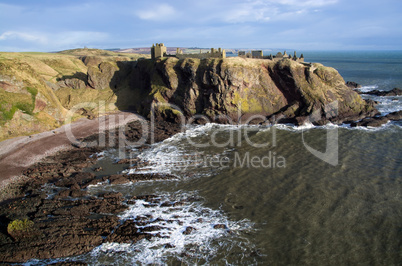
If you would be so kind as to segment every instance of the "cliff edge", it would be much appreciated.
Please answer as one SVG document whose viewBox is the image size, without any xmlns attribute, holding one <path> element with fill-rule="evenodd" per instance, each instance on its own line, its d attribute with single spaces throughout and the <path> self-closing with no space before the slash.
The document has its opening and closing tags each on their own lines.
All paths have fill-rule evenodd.
<svg viewBox="0 0 402 266">
<path fill-rule="evenodd" d="M 203 115 L 209 120 L 221 122 L 247 122 L 253 117 L 259 120 L 270 119 L 270 122 L 289 122 L 300 124 L 307 122 L 322 124 L 329 122 L 339 123 L 348 120 L 357 120 L 367 116 L 372 116 L 377 112 L 372 103 L 367 103 L 355 92 L 346 86 L 344 80 L 335 69 L 316 63 L 312 64 L 296 62 L 292 60 L 282 60 L 278 61 L 238 58 L 216 59 L 189 59 L 179 60 L 174 57 L 157 61 L 140 60 L 136 67 L 141 74 L 136 87 L 140 87 L 142 91 L 147 91 L 148 95 L 136 109 L 143 115 L 148 115 L 151 104 L 156 104 L 157 116 L 166 119 L 174 119 L 177 114 L 175 108 L 167 104 L 174 104 L 187 118 L 197 114 Z"/>
<path fill-rule="evenodd" d="M 109 112 L 120 110 L 130 110 L 148 118 L 154 105 L 156 117 L 161 120 L 180 121 L 182 113 L 187 119 L 197 114 L 206 120 L 224 123 L 245 123 L 253 116 L 255 124 L 268 119 L 270 123 L 281 122 L 325 124 L 329 121 L 339 123 L 347 120 L 354 121 L 367 116 L 372 116 L 377 112 L 371 103 L 367 103 L 355 92 L 346 86 L 343 79 L 336 70 L 317 63 L 309 64 L 285 59 L 280 61 L 238 58 L 212 59 L 185 59 L 169 58 L 150 60 L 138 55 L 120 54 L 100 50 L 80 49 L 51 54 L 41 53 L 0 53 L 0 140 L 23 135 L 28 135 L 52 129 L 83 116 L 90 118 Z"/>
</svg>

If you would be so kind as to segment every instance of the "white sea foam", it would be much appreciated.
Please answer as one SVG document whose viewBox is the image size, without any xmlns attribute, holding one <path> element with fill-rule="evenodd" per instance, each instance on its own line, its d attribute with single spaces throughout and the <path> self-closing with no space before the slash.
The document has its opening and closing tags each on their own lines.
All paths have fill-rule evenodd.
<svg viewBox="0 0 402 266">
<path fill-rule="evenodd" d="M 384 115 L 401 110 L 402 110 L 402 96 L 380 96 L 366 95 L 362 94 L 363 99 L 370 99 L 379 102 L 379 104 L 375 106 L 379 111 L 380 113 Z"/>
<path fill-rule="evenodd" d="M 126 211 L 120 215 L 121 221 L 130 220 L 134 221 L 147 219 L 147 224 L 143 226 L 136 226 L 141 230 L 147 227 L 153 226 L 158 230 L 150 232 L 154 235 L 158 234 L 163 237 L 154 237 L 150 240 L 145 239 L 133 244 L 106 243 L 95 249 L 90 254 L 98 261 L 99 258 L 108 254 L 115 256 L 120 253 L 124 253 L 124 258 L 128 264 L 164 264 L 169 259 L 173 259 L 191 262 L 202 261 L 207 262 L 214 258 L 218 252 L 224 252 L 231 253 L 230 249 L 241 248 L 244 250 L 249 250 L 254 247 L 241 242 L 241 232 L 252 230 L 252 223 L 246 220 L 235 222 L 228 220 L 221 211 L 211 209 L 203 206 L 202 202 L 198 200 L 196 195 L 188 193 L 179 193 L 175 195 L 160 195 L 158 199 L 159 204 L 151 204 L 144 200 L 138 200 Z M 224 225 L 225 228 L 215 229 L 215 225 Z M 220 246 L 226 246 L 229 250 L 222 250 Z M 192 230 L 187 234 L 182 233 L 190 228 Z M 219 244 L 215 243 L 217 240 Z"/>
<path fill-rule="evenodd" d="M 341 129 L 356 130 L 360 130 L 369 132 L 373 132 L 392 129 L 396 127 L 401 129 L 401 125 L 400 125 L 396 122 L 390 121 L 385 124 L 379 127 L 367 127 L 361 126 L 353 127 L 352 128 L 350 124 L 340 124 L 340 125 L 329 123 L 327 125 L 319 126 L 312 126 L 307 128 L 302 126 L 298 126 L 289 124 L 281 124 L 275 125 L 276 128 L 280 130 L 295 132 L 301 132 L 305 130 L 314 129 L 322 129 L 320 130 L 334 129 L 338 128 Z"/>
<path fill-rule="evenodd" d="M 315 129 L 328 130 L 339 128 L 343 128 L 351 130 L 356 130 L 375 131 L 387 129 L 395 123 L 389 123 L 378 128 L 356 127 L 352 128 L 349 124 L 344 124 L 338 125 L 330 123 L 320 126 L 316 126 L 310 123 L 307 123 L 301 126 L 297 126 L 292 124 L 278 124 L 271 126 L 226 125 L 212 124 L 207 124 L 203 126 L 195 126 L 182 133 L 173 136 L 160 143 L 155 144 L 137 156 L 141 160 L 138 168 L 126 170 L 124 173 L 132 174 L 137 173 L 162 173 L 175 175 L 179 178 L 184 178 L 188 176 L 199 177 L 211 174 L 211 169 L 207 163 L 212 158 L 221 158 L 231 154 L 234 146 L 229 145 L 225 147 L 218 147 L 211 142 L 211 137 L 218 132 L 225 138 L 235 137 L 234 145 L 236 145 L 237 138 L 236 131 L 242 136 L 241 130 L 246 129 L 258 130 L 257 134 L 263 134 L 274 129 L 296 132 L 301 132 Z M 196 145 L 199 141 L 202 143 L 210 143 L 209 147 L 200 147 Z M 147 162 L 141 167 L 141 162 Z M 220 171 L 215 166 L 214 171 Z"/>
<path fill-rule="evenodd" d="M 379 87 L 378 85 L 368 85 L 358 89 L 364 94 L 361 95 L 363 99 L 368 99 L 373 100 L 379 102 L 379 104 L 375 107 L 384 115 L 401 110 L 402 110 L 402 96 L 378 96 L 365 94 L 363 93 L 369 92 L 373 90 L 377 90 Z"/>
<path fill-rule="evenodd" d="M 94 158 L 94 157 L 98 159 L 104 158 L 108 153 L 107 150 L 103 150 L 105 151 L 98 152 L 93 154 L 88 157 L 93 158 Z"/>
<path fill-rule="evenodd" d="M 132 174 L 141 174 L 158 173 L 175 175 L 178 179 L 190 177 L 201 177 L 207 175 L 212 175 L 211 171 L 220 172 L 220 167 L 210 167 L 213 158 L 222 158 L 231 154 L 232 149 L 239 139 L 243 140 L 242 129 L 257 131 L 257 135 L 275 129 L 296 132 L 300 132 L 317 129 L 326 130 L 341 128 L 352 130 L 356 130 L 375 131 L 387 129 L 396 123 L 392 122 L 386 124 L 379 128 L 361 127 L 352 127 L 348 124 L 337 125 L 330 123 L 320 126 L 316 126 L 311 123 L 307 123 L 301 126 L 297 126 L 292 124 L 276 124 L 272 126 L 226 125 L 215 124 L 211 123 L 201 126 L 191 126 L 184 132 L 175 135 L 159 143 L 154 144 L 148 149 L 136 155 L 140 160 L 136 168 L 123 171 L 123 173 Z M 222 147 L 216 145 L 210 140 L 215 136 L 219 136 L 224 143 L 227 139 L 234 138 L 233 144 Z M 198 146 L 200 144 L 208 144 L 206 147 Z"/>
<path fill-rule="evenodd" d="M 247 257 L 245 262 L 243 254 L 249 254 L 256 251 L 255 246 L 246 241 L 246 236 L 255 231 L 254 226 L 249 220 L 231 221 L 220 210 L 214 210 L 203 205 L 203 200 L 194 192 L 179 192 L 172 194 L 162 193 L 150 202 L 145 200 L 138 200 L 119 216 L 122 225 L 127 220 L 145 222 L 143 226 L 136 224 L 140 231 L 154 225 L 154 231 L 147 232 L 154 235 L 150 240 L 143 239 L 135 243 L 123 243 L 107 242 L 97 247 L 87 254 L 67 258 L 43 260 L 32 259 L 24 264 L 28 266 L 37 265 L 46 265 L 52 263 L 82 261 L 94 265 L 112 265 L 121 264 L 138 265 L 146 264 L 161 265 L 172 261 L 187 264 L 194 264 L 201 263 L 206 264 L 210 262 L 227 264 L 228 261 L 237 264 L 242 263 L 256 263 L 253 257 Z M 218 224 L 220 228 L 213 228 Z M 158 234 L 163 237 L 155 236 Z M 187 230 L 186 234 L 182 233 Z"/>
<path fill-rule="evenodd" d="M 366 86 L 362 86 L 362 87 L 357 90 L 360 90 L 362 92 L 367 92 L 378 89 L 378 85 L 368 85 Z"/>
<path fill-rule="evenodd" d="M 90 158 L 96 158 L 99 160 L 103 160 L 107 158 L 108 159 L 117 161 L 120 160 L 118 152 L 116 149 L 110 148 L 111 149 L 104 150 L 100 152 L 95 153 L 91 155 L 90 154 Z"/>
<path fill-rule="evenodd" d="M 206 157 L 211 158 L 215 156 L 224 156 L 227 151 L 225 148 L 220 149 L 217 153 L 211 154 L 208 147 L 201 147 L 195 143 L 204 137 L 206 137 L 206 142 L 210 141 L 210 137 L 213 132 L 220 131 L 225 133 L 229 131 L 239 130 L 240 127 L 236 125 L 229 125 L 208 124 L 201 126 L 193 126 L 186 131 L 175 135 L 159 143 L 154 144 L 148 149 L 137 155 L 140 160 L 138 167 L 123 172 L 128 174 L 141 173 L 139 174 L 152 173 L 162 173 L 175 175 L 184 177 L 188 175 L 195 176 L 193 175 L 201 176 L 205 173 L 202 170 Z"/>
<path fill-rule="evenodd" d="M 300 132 L 313 129 L 328 129 L 343 128 L 347 128 L 351 126 L 344 124 L 339 125 L 329 122 L 325 125 L 319 126 L 317 126 L 311 123 L 307 123 L 303 125 L 299 126 L 291 124 L 276 124 L 273 126 L 277 129 L 287 131 L 296 132 Z"/>
</svg>

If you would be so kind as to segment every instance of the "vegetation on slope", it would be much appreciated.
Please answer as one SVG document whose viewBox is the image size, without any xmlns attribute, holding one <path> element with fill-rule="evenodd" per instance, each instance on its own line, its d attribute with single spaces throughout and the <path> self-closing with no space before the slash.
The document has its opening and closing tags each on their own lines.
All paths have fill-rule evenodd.
<svg viewBox="0 0 402 266">
<path fill-rule="evenodd" d="M 314 122 L 323 123 L 333 118 L 354 119 L 375 112 L 373 106 L 366 103 L 357 93 L 346 87 L 343 79 L 336 70 L 319 64 L 300 63 L 287 59 L 278 61 L 240 58 L 212 59 L 196 59 L 189 58 L 181 60 L 173 57 L 155 60 L 142 60 L 144 55 L 120 53 L 94 49 L 75 49 L 56 53 L 0 53 L 0 140 L 12 137 L 31 134 L 55 128 L 65 123 L 67 113 L 72 109 L 75 113 L 73 119 L 85 116 L 92 117 L 97 114 L 119 110 L 133 110 L 144 116 L 149 117 L 152 105 L 157 103 L 156 114 L 159 119 L 174 120 L 179 121 L 177 107 L 187 116 L 202 114 L 212 119 L 216 116 L 224 115 L 237 122 L 239 113 L 242 119 L 256 114 L 262 117 L 281 117 L 301 124 L 314 114 L 319 114 Z M 335 102 L 339 105 L 337 112 L 330 110 Z M 332 114 L 328 117 L 329 110 Z"/>
<path fill-rule="evenodd" d="M 129 62 L 145 56 L 136 54 L 124 54 L 95 49 L 76 49 L 53 53 L 12 53 L 0 52 L 0 141 L 5 139 L 22 135 L 28 135 L 56 128 L 64 123 L 68 110 L 79 104 L 90 102 L 98 103 L 98 107 L 84 106 L 91 113 L 96 113 L 100 109 L 107 111 L 116 110 L 116 91 L 120 88 L 110 88 L 109 84 L 110 80 L 105 80 L 103 88 L 92 88 L 88 81 L 88 68 L 93 67 L 98 69 L 96 62 L 104 62 L 108 61 L 115 65 L 118 72 L 119 68 L 115 62 Z M 81 114 L 88 114 L 80 108 L 73 119 L 79 118 Z M 107 73 L 99 73 L 103 76 Z"/>
</svg>

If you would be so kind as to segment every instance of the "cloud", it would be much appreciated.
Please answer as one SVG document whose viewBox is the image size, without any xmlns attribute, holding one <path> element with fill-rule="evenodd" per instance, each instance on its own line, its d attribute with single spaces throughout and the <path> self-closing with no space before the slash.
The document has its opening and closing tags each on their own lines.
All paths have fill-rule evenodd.
<svg viewBox="0 0 402 266">
<path fill-rule="evenodd" d="M 79 31 L 69 31 L 60 33 L 54 35 L 55 40 L 54 41 L 56 45 L 61 46 L 78 46 L 92 43 L 97 42 L 101 42 L 107 40 L 109 35 L 107 33 L 101 32 Z"/>
<path fill-rule="evenodd" d="M 317 8 L 335 4 L 339 1 L 337 0 L 264 0 L 251 0 L 237 4 L 233 4 L 223 12 L 220 12 L 219 15 L 224 22 L 231 23 L 258 22 L 266 22 L 287 19 L 285 20 L 296 19 L 297 16 L 303 15 L 309 12 L 318 12 Z"/>
<path fill-rule="evenodd" d="M 42 50 L 46 49 L 47 51 L 54 50 L 69 49 L 73 47 L 81 47 L 95 45 L 99 45 L 103 42 L 107 41 L 109 36 L 108 34 L 103 32 L 83 31 L 68 31 L 53 33 L 47 33 L 41 32 L 33 33 L 13 31 L 8 31 L 0 34 L 0 47 L 8 47 L 11 45 L 15 46 L 13 50 Z"/>
<path fill-rule="evenodd" d="M 0 40 L 2 41 L 15 39 L 19 39 L 24 41 L 40 43 L 44 44 L 47 43 L 47 37 L 42 34 L 36 34 L 23 32 L 11 31 L 6 31 L 0 35 Z"/>
<path fill-rule="evenodd" d="M 335 4 L 339 1 L 337 0 L 274 0 L 270 1 L 267 2 L 272 2 L 272 3 L 290 6 L 309 7 L 320 7 Z"/>
<path fill-rule="evenodd" d="M 144 10 L 141 10 L 137 12 L 136 13 L 139 18 L 145 20 L 162 21 L 174 19 L 177 12 L 176 11 L 173 7 L 167 4 L 159 4 L 161 5 L 156 5 L 152 8 Z"/>
<path fill-rule="evenodd" d="M 230 9 L 226 12 L 222 14 L 223 20 L 230 23 L 247 22 L 262 21 L 262 22 L 271 20 L 271 15 L 276 11 L 272 9 L 271 10 L 264 6 L 256 4 L 252 4 L 248 3 L 249 4 L 242 4 L 232 9 Z"/>
</svg>

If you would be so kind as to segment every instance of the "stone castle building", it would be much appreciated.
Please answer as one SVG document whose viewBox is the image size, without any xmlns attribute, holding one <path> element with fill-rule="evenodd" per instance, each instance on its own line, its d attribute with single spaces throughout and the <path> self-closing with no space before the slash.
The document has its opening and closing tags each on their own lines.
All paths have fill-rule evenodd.
<svg viewBox="0 0 402 266">
<path fill-rule="evenodd" d="M 152 45 L 151 50 L 151 58 L 156 59 L 166 57 L 175 57 L 179 59 L 192 58 L 204 59 L 211 58 L 226 58 L 226 51 L 220 48 L 218 49 L 211 48 L 211 50 L 206 53 L 201 53 L 203 52 L 192 54 L 184 54 L 180 48 L 177 48 L 175 55 L 171 55 L 167 54 L 167 50 L 166 46 L 162 43 L 157 43 Z M 295 50 L 293 58 L 291 55 L 288 55 L 285 50 L 284 53 L 279 52 L 275 55 L 270 54 L 269 56 L 264 56 L 262 50 L 253 50 L 248 52 L 244 51 L 239 51 L 237 56 L 244 58 L 266 59 L 273 60 L 290 59 L 299 62 L 304 62 L 304 58 L 303 54 L 298 58 Z"/>
<path fill-rule="evenodd" d="M 217 50 L 213 48 L 208 52 L 206 53 L 202 53 L 200 50 L 200 53 L 196 54 L 184 54 L 182 50 L 178 48 L 177 47 L 176 57 L 180 59 L 189 58 L 197 58 L 201 59 L 210 58 L 226 58 L 226 52 L 224 49 L 218 48 L 218 50 Z"/>
<path fill-rule="evenodd" d="M 200 53 L 196 54 L 184 54 L 182 50 L 178 48 L 177 47 L 176 54 L 177 55 L 168 55 L 166 45 L 165 47 L 163 43 L 156 43 L 155 45 L 153 44 L 151 48 L 151 58 L 154 59 L 166 57 L 176 57 L 180 59 L 189 58 L 197 58 L 201 59 L 212 58 L 226 58 L 226 52 L 225 50 L 220 48 L 218 49 L 211 48 L 211 50 L 206 53 L 202 53 L 200 49 Z"/>
<path fill-rule="evenodd" d="M 240 51 L 238 52 L 238 56 L 244 58 L 266 59 L 275 60 L 287 59 L 291 59 L 298 62 L 304 62 L 304 58 L 303 54 L 298 58 L 296 54 L 296 50 L 294 53 L 294 56 L 288 55 L 285 50 L 284 53 L 279 52 L 275 55 L 270 54 L 269 56 L 263 56 L 263 51 L 261 50 L 254 50 L 250 52 L 242 51 Z"/>
<path fill-rule="evenodd" d="M 157 43 L 154 45 L 152 45 L 151 50 L 151 58 L 154 59 L 164 57 L 166 54 L 167 50 L 163 43 Z"/>
</svg>

